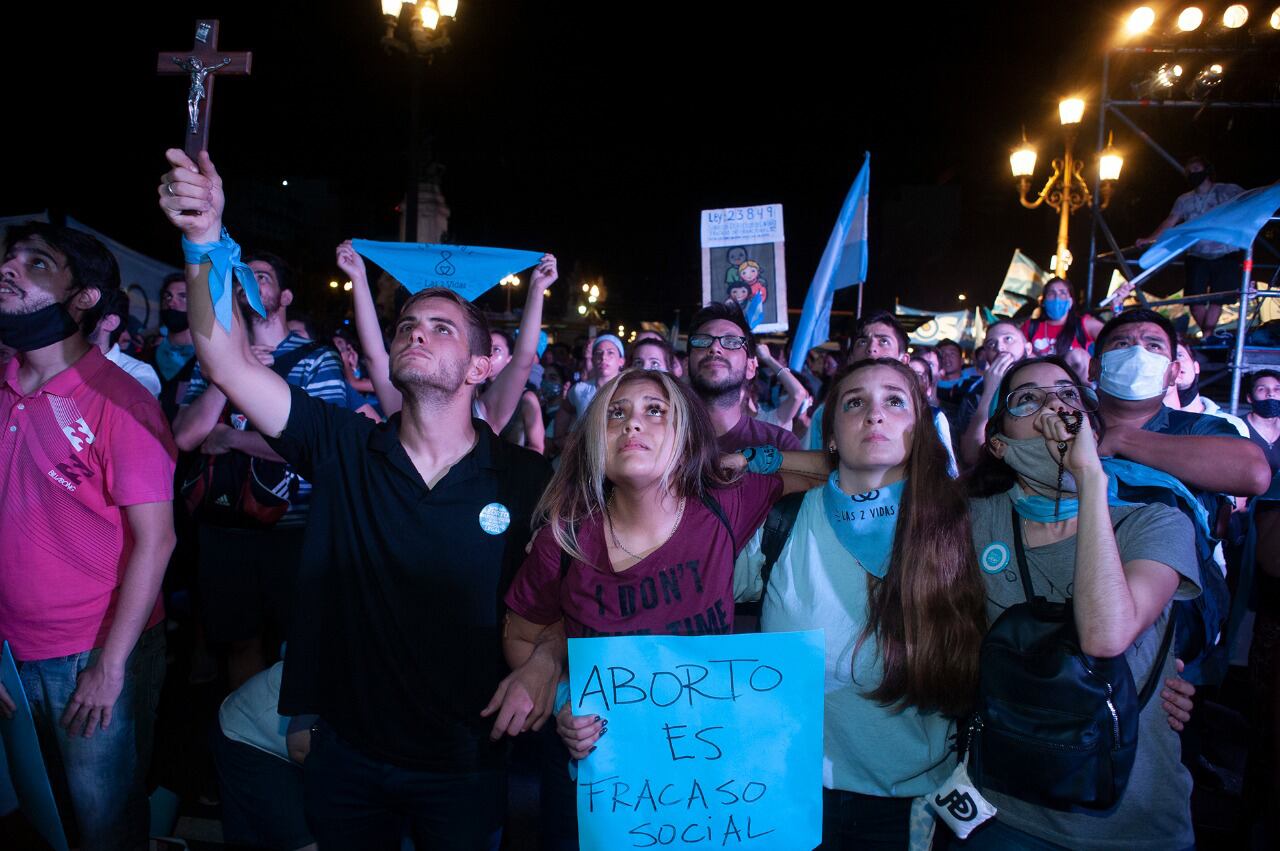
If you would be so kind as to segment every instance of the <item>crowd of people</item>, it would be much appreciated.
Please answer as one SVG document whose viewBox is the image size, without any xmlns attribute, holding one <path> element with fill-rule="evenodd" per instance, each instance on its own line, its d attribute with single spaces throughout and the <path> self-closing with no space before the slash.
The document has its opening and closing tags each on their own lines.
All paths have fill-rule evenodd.
<svg viewBox="0 0 1280 851">
<path fill-rule="evenodd" d="M 210 742 L 227 843 L 276 849 L 495 848 L 503 842 L 511 748 L 534 754 L 540 784 L 542 848 L 578 847 L 574 761 L 590 759 L 610 719 L 575 715 L 565 697 L 568 638 L 824 630 L 823 848 L 1192 849 L 1192 778 L 1205 759 L 1201 697 L 1223 683 L 1236 635 L 1235 602 L 1253 586 L 1257 612 L 1249 658 L 1253 735 L 1247 792 L 1259 847 L 1277 840 L 1277 680 L 1280 674 L 1279 372 L 1253 372 L 1242 419 L 1200 395 L 1196 352 L 1163 315 L 1136 307 L 1101 316 L 1083 310 L 1067 280 L 1049 280 L 1032 319 L 997 318 L 970 359 L 956 341 L 915 347 L 893 314 L 863 315 L 852 334 L 810 351 L 799 374 L 787 367 L 789 349 L 759 340 L 738 303 L 703 305 L 680 342 L 645 331 L 628 344 L 609 332 L 547 342 L 542 334 L 544 293 L 558 281 L 557 258 L 546 254 L 533 270 L 519 327 L 510 333 L 448 288 L 406 293 L 392 316 L 376 304 L 364 262 L 349 242 L 336 247 L 335 263 L 352 281 L 352 322 L 327 335 L 290 309 L 295 283 L 284 258 L 240 249 L 224 225 L 222 181 L 209 158 L 169 150 L 158 206 L 180 233 L 186 269 L 161 286 L 161 337 L 143 346 L 110 252 L 91 236 L 40 222 L 9 229 L 0 281 L 0 412 L 0 637 L 11 647 L 65 825 L 80 849 L 143 849 L 149 836 L 147 784 L 158 701 L 166 670 L 166 605 L 179 590 L 195 603 L 189 677 L 226 687 Z M 1040 707 L 1002 687 L 1038 674 L 997 651 L 1032 624 L 1054 624 L 1051 660 L 1061 670 Z M 970 834 L 937 813 L 959 764 L 996 816 Z M 1102 705 L 1116 725 L 1088 726 L 1066 711 L 1099 675 L 1111 673 Z M 0 817 L 19 807 L 11 785 L 0 775 Z M 13 715 L 16 699 L 0 684 L 0 714 Z"/>
</svg>

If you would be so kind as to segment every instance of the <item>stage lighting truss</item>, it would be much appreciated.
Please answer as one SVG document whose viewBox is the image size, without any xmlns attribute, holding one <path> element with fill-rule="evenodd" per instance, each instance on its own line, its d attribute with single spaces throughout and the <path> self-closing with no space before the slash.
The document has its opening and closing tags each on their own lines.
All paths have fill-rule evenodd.
<svg viewBox="0 0 1280 851">
<path fill-rule="evenodd" d="M 1206 100 L 1220 87 L 1223 80 L 1224 72 L 1223 65 L 1215 62 L 1205 66 L 1195 75 L 1187 89 L 1187 94 L 1190 99 L 1202 101 Z"/>
<path fill-rule="evenodd" d="M 1128 41 L 1155 36 L 1158 40 L 1184 43 L 1196 33 L 1197 40 L 1210 39 L 1248 31 L 1254 38 L 1274 36 L 1280 31 L 1280 6 L 1257 6 L 1253 8 L 1243 3 L 1234 3 L 1224 7 L 1217 4 L 1192 4 L 1165 6 L 1158 10 L 1148 5 L 1136 6 L 1126 17 L 1122 26 L 1123 37 Z"/>
<path fill-rule="evenodd" d="M 1152 72 L 1134 81 L 1132 85 L 1135 96 L 1143 100 L 1166 99 L 1174 96 L 1176 87 L 1183 77 L 1184 70 L 1181 64 L 1167 62 L 1160 65 Z"/>
</svg>

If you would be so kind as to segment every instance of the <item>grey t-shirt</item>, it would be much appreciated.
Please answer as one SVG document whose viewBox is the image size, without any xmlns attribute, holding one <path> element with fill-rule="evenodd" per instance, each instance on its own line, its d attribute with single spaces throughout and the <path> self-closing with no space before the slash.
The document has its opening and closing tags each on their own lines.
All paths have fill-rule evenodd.
<svg viewBox="0 0 1280 851">
<path fill-rule="evenodd" d="M 997 818 L 1016 829 L 1073 849 L 1162 850 L 1191 847 L 1195 842 L 1190 813 L 1191 777 L 1180 762 L 1180 740 L 1168 724 L 1157 689 L 1139 717 L 1139 747 L 1122 802 L 1104 816 L 1057 812 L 990 791 L 981 791 L 998 810 Z M 1165 505 L 1153 504 L 1136 507 L 1112 507 L 1113 526 L 1132 514 L 1115 532 L 1121 561 L 1152 560 L 1169 566 L 1182 577 L 1174 599 L 1192 599 L 1200 594 L 1199 571 L 1191 523 L 1183 514 Z M 992 622 L 1009 606 L 1026 601 L 1014 551 L 1011 500 L 1003 494 L 970 502 L 973 539 L 986 584 L 988 616 Z M 1058 602 L 1073 594 L 1076 540 L 1074 536 L 1052 544 L 1025 550 L 1034 593 Z M 1173 651 L 1163 659 L 1155 659 L 1172 608 L 1168 604 L 1158 618 L 1125 653 L 1139 691 L 1151 675 L 1170 677 L 1175 671 Z"/>
</svg>

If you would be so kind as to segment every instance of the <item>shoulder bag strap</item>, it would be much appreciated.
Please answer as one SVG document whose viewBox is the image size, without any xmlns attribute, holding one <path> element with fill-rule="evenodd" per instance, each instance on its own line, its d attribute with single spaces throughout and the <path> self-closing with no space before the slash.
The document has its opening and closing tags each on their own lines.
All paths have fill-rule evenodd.
<svg viewBox="0 0 1280 851">
<path fill-rule="evenodd" d="M 1021 532 L 1021 518 L 1016 509 L 1011 507 L 1011 517 L 1016 557 L 1023 584 L 1024 595 L 1029 603 L 1033 601 L 1033 587 L 1025 552 L 1023 538 Z"/>
</svg>

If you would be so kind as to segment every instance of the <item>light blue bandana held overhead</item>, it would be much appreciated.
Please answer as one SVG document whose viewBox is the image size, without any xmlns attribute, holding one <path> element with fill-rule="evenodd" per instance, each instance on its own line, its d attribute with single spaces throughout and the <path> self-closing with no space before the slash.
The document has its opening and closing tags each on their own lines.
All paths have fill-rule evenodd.
<svg viewBox="0 0 1280 851">
<path fill-rule="evenodd" d="M 839 541 L 867 572 L 882 580 L 888 572 L 892 551 L 900 501 L 905 485 L 904 479 L 882 488 L 861 494 L 848 495 L 839 488 L 837 472 L 832 472 L 823 491 L 825 513 Z"/>
</svg>

